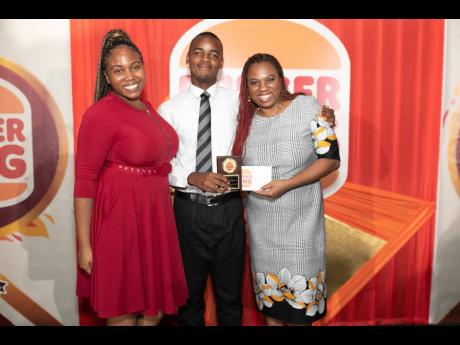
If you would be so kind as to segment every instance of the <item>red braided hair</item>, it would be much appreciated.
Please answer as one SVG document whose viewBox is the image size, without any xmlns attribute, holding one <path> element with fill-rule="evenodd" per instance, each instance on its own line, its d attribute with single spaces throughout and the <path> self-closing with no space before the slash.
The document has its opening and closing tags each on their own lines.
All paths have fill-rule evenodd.
<svg viewBox="0 0 460 345">
<path fill-rule="evenodd" d="M 255 63 L 270 62 L 277 71 L 279 76 L 283 82 L 281 83 L 282 91 L 281 90 L 282 100 L 291 100 L 299 95 L 303 95 L 304 93 L 299 92 L 292 94 L 287 89 L 282 68 L 278 60 L 273 56 L 269 54 L 258 53 L 248 58 L 243 68 L 241 76 L 239 100 L 239 107 L 237 119 L 238 123 L 232 150 L 232 154 L 237 155 L 242 155 L 243 149 L 245 145 L 250 129 L 253 117 L 258 106 L 250 99 L 248 89 L 247 76 L 249 68 Z"/>
</svg>

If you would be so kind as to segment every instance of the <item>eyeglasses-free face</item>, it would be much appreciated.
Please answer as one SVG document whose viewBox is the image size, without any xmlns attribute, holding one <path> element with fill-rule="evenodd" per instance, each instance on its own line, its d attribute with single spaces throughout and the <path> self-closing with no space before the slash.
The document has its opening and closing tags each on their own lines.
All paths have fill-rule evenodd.
<svg viewBox="0 0 460 345">
<path fill-rule="evenodd" d="M 119 46 L 112 50 L 107 57 L 105 74 L 108 83 L 110 83 L 113 91 L 125 99 L 129 103 L 135 105 L 140 101 L 140 97 L 145 85 L 145 73 L 143 64 L 138 53 L 137 53 L 127 46 Z"/>
<path fill-rule="evenodd" d="M 223 66 L 223 48 L 220 42 L 209 36 L 203 36 L 197 38 L 192 42 L 186 58 L 186 62 L 190 66 L 191 80 L 193 84 L 205 90 L 210 86 L 216 83 L 219 71 Z"/>
<path fill-rule="evenodd" d="M 248 92 L 250 97 L 265 114 L 269 113 L 274 110 L 278 110 L 278 105 L 282 99 L 282 84 L 283 82 L 274 66 L 269 62 L 264 61 L 260 63 L 255 63 L 250 66 L 248 70 L 247 81 Z"/>
</svg>

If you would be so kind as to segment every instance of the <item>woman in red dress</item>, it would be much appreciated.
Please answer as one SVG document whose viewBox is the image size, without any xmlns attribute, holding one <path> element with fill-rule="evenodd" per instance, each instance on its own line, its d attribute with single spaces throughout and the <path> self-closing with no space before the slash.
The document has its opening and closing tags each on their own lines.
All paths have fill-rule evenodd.
<svg viewBox="0 0 460 345">
<path fill-rule="evenodd" d="M 77 294 L 89 298 L 92 307 L 100 317 L 107 318 L 107 325 L 157 325 L 163 313 L 175 313 L 179 305 L 185 304 L 188 294 L 171 202 L 167 176 L 171 168 L 169 162 L 174 156 L 178 148 L 178 138 L 174 129 L 154 111 L 150 103 L 140 97 L 145 83 L 145 75 L 142 54 L 123 30 L 111 30 L 104 38 L 97 75 L 95 102 L 86 112 L 79 131 L 74 195 L 75 199 L 75 213 L 78 247 L 78 259 Z"/>
</svg>

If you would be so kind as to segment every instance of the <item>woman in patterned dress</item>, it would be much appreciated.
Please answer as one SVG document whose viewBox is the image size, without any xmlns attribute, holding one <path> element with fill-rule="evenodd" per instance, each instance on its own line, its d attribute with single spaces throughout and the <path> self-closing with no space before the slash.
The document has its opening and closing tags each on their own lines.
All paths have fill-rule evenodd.
<svg viewBox="0 0 460 345">
<path fill-rule="evenodd" d="M 267 54 L 255 54 L 247 60 L 242 71 L 238 125 L 232 154 L 243 155 L 243 165 L 272 166 L 273 180 L 257 191 L 249 193 L 247 209 L 248 232 L 250 244 L 251 263 L 256 300 L 259 308 L 264 314 L 268 325 L 308 324 L 323 317 L 326 312 L 325 230 L 322 192 L 319 180 L 340 166 L 340 160 L 337 141 L 333 130 L 326 119 L 327 113 L 333 116 L 333 110 L 326 107 L 321 108 L 318 102 L 313 96 L 300 93 L 289 94 L 284 82 L 284 75 L 280 64 L 274 56 Z"/>
</svg>

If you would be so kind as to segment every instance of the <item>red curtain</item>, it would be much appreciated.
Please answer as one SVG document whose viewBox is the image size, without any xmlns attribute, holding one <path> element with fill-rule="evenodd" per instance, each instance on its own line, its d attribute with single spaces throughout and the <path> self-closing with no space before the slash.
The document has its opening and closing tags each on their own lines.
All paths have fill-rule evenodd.
<svg viewBox="0 0 460 345">
<path fill-rule="evenodd" d="M 415 197 L 429 201 L 435 201 L 437 180 L 440 118 L 441 108 L 444 28 L 444 20 L 320 20 L 342 40 L 350 56 L 351 72 L 350 127 L 349 131 L 350 143 L 348 181 Z M 428 319 L 433 247 L 434 221 L 434 216 L 416 234 L 329 324 L 427 323 Z"/>
<path fill-rule="evenodd" d="M 428 201 L 435 201 L 437 177 L 439 130 L 441 108 L 444 20 L 318 20 L 334 32 L 344 44 L 349 54 L 351 65 L 351 83 L 348 181 L 355 183 L 415 197 Z M 71 20 L 71 41 L 74 121 L 76 138 L 82 115 L 92 102 L 98 54 L 104 33 L 113 28 L 126 29 L 143 53 L 147 72 L 146 96 L 156 108 L 169 96 L 169 57 L 174 45 L 181 35 L 200 20 Z M 416 234 L 328 324 L 337 324 L 427 323 L 428 317 L 434 222 L 433 216 Z M 243 302 L 245 306 L 243 320 L 245 325 L 261 325 L 263 317 L 255 309 L 248 265 L 244 277 Z M 81 305 L 81 324 L 94 324 L 99 321 L 92 317 L 86 305 Z M 208 310 L 207 319 L 210 324 L 215 323 Z"/>
<path fill-rule="evenodd" d="M 196 19 L 186 20 L 142 20 L 138 19 L 122 20 L 118 19 L 110 20 L 71 20 L 71 49 L 74 122 L 75 134 L 78 132 L 82 116 L 88 107 L 92 104 L 96 77 L 96 70 L 103 36 L 108 31 L 115 28 L 125 29 L 131 37 L 143 54 L 147 76 L 147 81 L 144 93 L 154 107 L 158 107 L 163 101 L 169 97 L 169 55 L 180 36 L 200 20 Z"/>
</svg>

